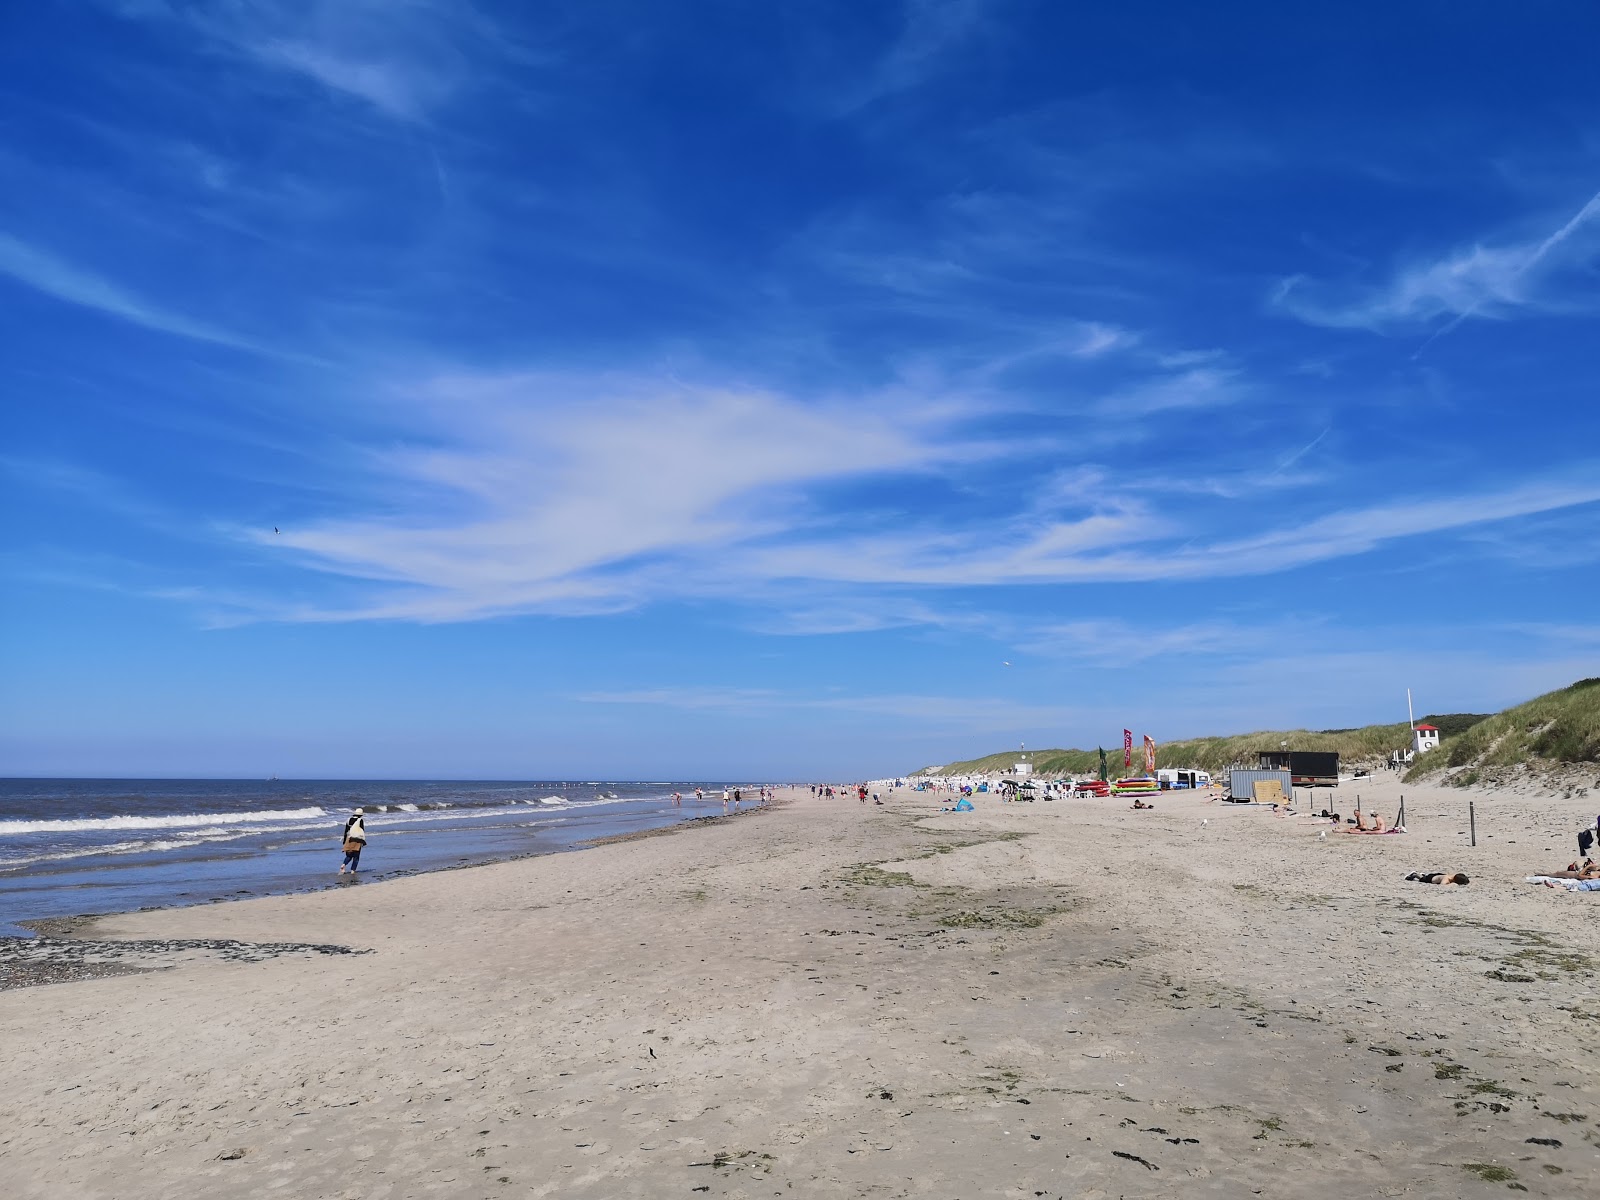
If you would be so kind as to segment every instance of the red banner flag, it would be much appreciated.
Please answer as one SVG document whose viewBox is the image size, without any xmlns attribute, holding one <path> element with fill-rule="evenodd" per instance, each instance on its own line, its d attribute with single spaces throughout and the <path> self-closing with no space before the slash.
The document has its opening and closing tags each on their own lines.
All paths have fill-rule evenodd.
<svg viewBox="0 0 1600 1200">
<path fill-rule="evenodd" d="M 1131 768 L 1132 756 L 1133 735 L 1130 729 L 1124 729 L 1124 738 L 1125 768 Z"/>
</svg>

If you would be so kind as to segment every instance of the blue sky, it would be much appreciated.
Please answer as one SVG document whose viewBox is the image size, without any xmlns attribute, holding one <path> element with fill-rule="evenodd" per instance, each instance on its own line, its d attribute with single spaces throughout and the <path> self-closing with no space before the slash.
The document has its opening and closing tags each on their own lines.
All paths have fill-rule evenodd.
<svg viewBox="0 0 1600 1200">
<path fill-rule="evenodd" d="M 66 0 L 8 7 L 0 19 L 1 652 L 0 773 L 421 777 L 860 777 L 1017 745 L 1114 745 L 1125 725 L 1161 740 L 1206 733 L 1402 719 L 1407 686 L 1423 711 L 1490 710 L 1598 671 L 1600 561 L 1600 72 L 1600 12 L 1579 4 L 1217 4 L 944 2 L 467 4 L 449 0 Z"/>
</svg>

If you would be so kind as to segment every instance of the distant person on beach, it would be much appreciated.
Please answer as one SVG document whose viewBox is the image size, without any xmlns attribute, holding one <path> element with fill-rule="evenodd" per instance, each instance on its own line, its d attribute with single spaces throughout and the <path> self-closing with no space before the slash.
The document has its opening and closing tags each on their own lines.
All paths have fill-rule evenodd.
<svg viewBox="0 0 1600 1200">
<path fill-rule="evenodd" d="M 1363 814 L 1357 808 L 1353 826 L 1345 828 L 1341 831 L 1348 834 L 1385 834 L 1405 831 L 1399 828 L 1393 829 L 1387 828 L 1381 816 L 1376 812 L 1365 814 L 1371 817 L 1373 824 L 1367 825 L 1363 820 Z"/>
<path fill-rule="evenodd" d="M 357 872 L 361 852 L 368 840 L 364 827 L 364 811 L 358 808 L 346 822 L 342 842 L 344 857 L 338 873 L 343 876 L 347 867 L 352 875 Z"/>
<path fill-rule="evenodd" d="M 722 803 L 724 815 L 728 812 L 731 796 L 730 789 L 724 788 L 722 792 Z"/>
<path fill-rule="evenodd" d="M 1470 882 L 1469 877 L 1463 873 L 1427 872 L 1409 874 L 1405 880 L 1428 884 L 1448 886 L 1465 886 Z"/>
<path fill-rule="evenodd" d="M 675 791 L 673 794 L 672 799 L 674 806 L 681 806 L 682 798 L 681 793 Z"/>
<path fill-rule="evenodd" d="M 736 787 L 733 791 L 733 812 L 737 813 L 742 799 L 742 790 Z"/>
<path fill-rule="evenodd" d="M 695 790 L 696 801 L 703 801 L 704 796 L 703 789 L 698 786 Z"/>
</svg>

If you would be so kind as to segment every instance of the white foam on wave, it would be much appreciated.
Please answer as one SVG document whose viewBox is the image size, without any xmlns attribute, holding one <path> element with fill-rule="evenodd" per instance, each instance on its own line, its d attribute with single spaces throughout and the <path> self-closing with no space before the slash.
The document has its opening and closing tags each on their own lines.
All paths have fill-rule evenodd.
<svg viewBox="0 0 1600 1200">
<path fill-rule="evenodd" d="M 55 862 L 96 856 L 118 856 L 141 853 L 156 853 L 169 850 L 194 848 L 212 843 L 233 840 L 262 833 L 259 827 L 242 829 L 211 829 L 179 834 L 174 837 L 129 841 L 123 841 L 71 848 L 52 849 L 47 852 L 0 858 L 0 870 L 9 870 L 44 862 Z M 291 824 L 270 831 L 274 834 L 312 830 L 321 827 L 317 824 Z"/>
<path fill-rule="evenodd" d="M 28 834 L 153 829 L 174 829 L 294 821 L 326 817 L 326 811 L 318 806 L 297 809 L 269 810 L 254 812 L 174 814 L 54 820 L 22 820 L 0 821 L 0 836 Z"/>
<path fill-rule="evenodd" d="M 627 803 L 648 802 L 647 798 L 641 797 L 617 796 L 575 801 L 570 802 L 575 807 L 591 807 Z"/>
</svg>

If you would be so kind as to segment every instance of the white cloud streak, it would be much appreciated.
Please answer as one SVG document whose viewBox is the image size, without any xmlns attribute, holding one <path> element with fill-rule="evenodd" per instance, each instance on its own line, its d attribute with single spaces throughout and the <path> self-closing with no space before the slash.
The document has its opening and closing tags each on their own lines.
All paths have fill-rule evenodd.
<svg viewBox="0 0 1600 1200">
<path fill-rule="evenodd" d="M 987 0 L 904 0 L 902 25 L 895 41 L 875 64 L 866 78 L 856 86 L 843 90 L 843 100 L 835 102 L 840 112 L 851 112 L 883 98 L 914 89 L 935 75 L 955 50 L 971 38 L 982 26 L 988 6 Z"/>
<path fill-rule="evenodd" d="M 725 557 L 752 540 L 785 535 L 819 518 L 804 502 L 802 490 L 849 478 L 927 468 L 966 451 L 930 435 L 944 426 L 924 414 L 811 407 L 759 392 L 680 387 L 646 391 L 624 383 L 611 393 L 553 376 L 439 380 L 424 390 L 424 403 L 453 430 L 436 447 L 386 452 L 375 461 L 411 499 L 406 512 L 392 516 L 324 521 L 261 540 L 327 572 L 394 585 L 399 595 L 361 615 L 450 620 L 539 608 L 618 607 L 646 601 L 640 590 L 648 576 L 671 593 L 744 584 L 744 564 Z"/>
<path fill-rule="evenodd" d="M 27 287 L 61 301 L 98 312 L 153 331 L 260 354 L 263 348 L 243 337 L 166 309 L 130 292 L 99 275 L 69 263 L 18 238 L 0 232 L 0 273 Z"/>
<path fill-rule="evenodd" d="M 1058 705 L 1032 705 L 1001 697 L 931 695 L 903 693 L 818 696 L 788 691 L 726 687 L 662 687 L 581 693 L 571 698 L 585 704 L 655 707 L 737 714 L 741 713 L 791 711 L 850 713 L 913 720 L 931 726 L 945 725 L 965 731 L 1006 730 L 1068 725 L 1082 720 L 1094 710 Z"/>
<path fill-rule="evenodd" d="M 1309 629 L 1308 622 L 1243 624 L 1216 620 L 1175 626 L 1139 625 L 1123 620 L 1102 618 L 1054 623 L 1035 628 L 1017 642 L 1019 649 L 1029 655 L 1106 666 L 1116 666 L 1159 659 L 1199 657 L 1211 658 L 1242 655 L 1257 656 L 1275 646 L 1291 644 Z"/>
<path fill-rule="evenodd" d="M 409 397 L 432 428 L 426 441 L 369 456 L 393 498 L 386 511 L 285 525 L 283 535 L 239 535 L 366 591 L 367 603 L 260 614 L 289 620 L 469 620 L 511 612 L 612 612 L 672 597 L 737 596 L 788 615 L 789 631 L 838 631 L 923 622 L 917 598 L 860 589 L 1154 581 L 1266 575 L 1369 551 L 1385 543 L 1600 502 L 1594 471 L 1562 480 L 1328 512 L 1240 537 L 1213 536 L 1103 475 L 1092 488 L 1058 489 L 1011 512 L 968 516 L 959 509 L 906 513 L 922 481 L 1015 454 L 1006 442 L 976 447 L 955 432 L 975 410 L 949 399 L 936 406 L 874 396 L 853 406 L 808 404 L 764 391 L 541 375 L 438 378 Z M 892 481 L 879 500 L 838 505 L 829 490 Z"/>
<path fill-rule="evenodd" d="M 1600 249 L 1600 196 L 1598 192 L 1553 232 L 1540 238 L 1515 241 L 1497 246 L 1477 244 L 1454 251 L 1439 259 L 1408 264 L 1381 288 L 1366 291 L 1342 290 L 1295 275 L 1279 284 L 1273 295 L 1274 304 L 1309 324 L 1334 328 L 1366 329 L 1379 331 L 1412 329 L 1442 317 L 1451 318 L 1426 341 L 1422 349 L 1472 317 L 1506 319 L 1521 312 L 1563 308 L 1556 281 L 1561 270 L 1589 261 Z"/>
<path fill-rule="evenodd" d="M 489 36 L 481 18 L 466 6 L 427 0 L 205 0 L 179 4 L 166 0 L 110 0 L 113 9 L 125 17 L 165 22 L 184 29 L 218 51 L 314 82 L 334 94 L 357 100 L 388 117 L 407 122 L 422 121 L 486 65 L 481 52 L 504 48 L 499 35 Z M 464 42 L 480 53 L 475 61 L 461 51 Z"/>
</svg>

